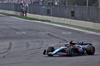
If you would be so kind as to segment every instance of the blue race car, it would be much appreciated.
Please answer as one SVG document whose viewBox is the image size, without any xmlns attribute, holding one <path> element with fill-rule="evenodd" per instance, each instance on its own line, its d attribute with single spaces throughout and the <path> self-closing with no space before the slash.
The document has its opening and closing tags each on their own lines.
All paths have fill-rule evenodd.
<svg viewBox="0 0 100 66">
<path fill-rule="evenodd" d="M 60 47 L 57 49 L 56 49 L 52 46 L 50 46 L 46 49 L 43 51 L 43 55 L 53 56 L 54 55 L 68 56 L 81 55 L 85 55 L 86 54 L 90 55 L 94 55 L 95 51 L 95 47 L 93 46 L 92 45 L 90 42 L 81 42 L 73 43 L 72 40 L 69 44 L 65 44 L 65 46 L 64 47 Z"/>
</svg>

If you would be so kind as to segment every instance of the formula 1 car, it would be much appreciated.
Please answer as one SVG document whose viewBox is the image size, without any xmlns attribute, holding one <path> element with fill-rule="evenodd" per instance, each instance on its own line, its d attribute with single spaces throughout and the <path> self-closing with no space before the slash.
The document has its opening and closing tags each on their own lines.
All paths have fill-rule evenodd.
<svg viewBox="0 0 100 66">
<path fill-rule="evenodd" d="M 90 42 L 81 42 L 73 43 L 73 42 L 72 40 L 69 44 L 65 44 L 65 46 L 64 47 L 60 47 L 57 49 L 56 49 L 52 46 L 50 46 L 46 49 L 43 51 L 43 55 L 53 56 L 54 55 L 68 56 L 81 55 L 86 55 L 86 54 L 90 55 L 94 55 L 95 53 L 95 47 L 93 46 L 92 45 Z"/>
</svg>

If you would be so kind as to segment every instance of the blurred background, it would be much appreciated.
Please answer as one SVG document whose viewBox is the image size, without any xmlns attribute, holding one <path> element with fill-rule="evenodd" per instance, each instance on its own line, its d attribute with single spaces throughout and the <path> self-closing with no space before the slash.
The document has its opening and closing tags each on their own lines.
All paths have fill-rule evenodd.
<svg viewBox="0 0 100 66">
<path fill-rule="evenodd" d="M 51 3 L 53 5 L 66 5 L 64 6 L 69 5 L 83 6 L 95 6 L 95 7 L 99 6 L 99 2 L 98 1 L 100 0 L 0 0 L 0 3 L 15 3 L 28 2 L 30 4 L 37 4 L 35 3 L 42 5 L 47 5 Z"/>
<path fill-rule="evenodd" d="M 7 10 L 9 10 L 19 12 L 21 11 L 21 8 L 20 3 L 27 3 L 28 5 L 28 13 L 33 14 L 35 14 L 45 16 L 50 16 L 64 18 L 74 19 L 81 20 L 90 21 L 98 23 L 100 23 L 100 0 L 0 0 L 0 9 Z"/>
</svg>

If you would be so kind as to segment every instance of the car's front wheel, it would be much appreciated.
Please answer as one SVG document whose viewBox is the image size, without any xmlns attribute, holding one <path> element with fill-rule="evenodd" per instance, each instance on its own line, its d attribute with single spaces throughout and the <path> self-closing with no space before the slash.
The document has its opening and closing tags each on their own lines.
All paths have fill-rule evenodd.
<svg viewBox="0 0 100 66">
<path fill-rule="evenodd" d="M 67 51 L 67 55 L 72 56 L 74 56 L 75 52 L 75 50 L 73 48 L 69 47 L 68 49 L 67 47 L 66 53 Z"/>
<path fill-rule="evenodd" d="M 48 56 L 52 56 L 54 55 L 48 54 L 49 52 L 53 52 L 55 50 L 54 47 L 51 46 L 47 48 L 47 54 Z"/>
</svg>

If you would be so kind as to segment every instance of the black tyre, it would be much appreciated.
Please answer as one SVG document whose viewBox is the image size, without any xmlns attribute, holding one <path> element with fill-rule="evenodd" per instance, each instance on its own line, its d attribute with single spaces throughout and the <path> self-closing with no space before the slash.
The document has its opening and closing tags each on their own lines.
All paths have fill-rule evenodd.
<svg viewBox="0 0 100 66">
<path fill-rule="evenodd" d="M 94 55 L 95 51 L 95 47 L 89 45 L 88 47 L 87 45 L 86 53 L 89 55 Z"/>
<path fill-rule="evenodd" d="M 69 47 L 68 49 L 67 47 L 66 53 L 67 51 L 67 55 L 72 56 L 74 56 L 75 52 L 75 50 L 73 48 Z"/>
<path fill-rule="evenodd" d="M 48 54 L 49 52 L 53 52 L 55 50 L 54 47 L 51 46 L 47 48 L 47 51 L 48 56 L 52 56 L 54 55 Z"/>
</svg>

